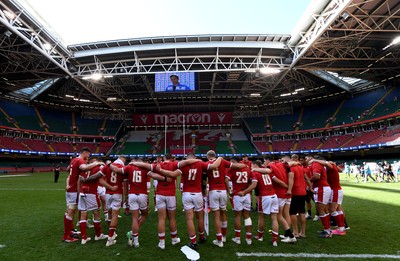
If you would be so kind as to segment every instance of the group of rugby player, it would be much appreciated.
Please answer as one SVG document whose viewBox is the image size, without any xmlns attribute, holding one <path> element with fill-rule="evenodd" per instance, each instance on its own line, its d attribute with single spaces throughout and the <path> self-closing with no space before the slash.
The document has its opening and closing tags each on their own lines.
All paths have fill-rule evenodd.
<svg viewBox="0 0 400 261">
<path fill-rule="evenodd" d="M 218 247 L 224 247 L 228 224 L 226 211 L 229 197 L 234 211 L 234 224 L 235 236 L 231 240 L 237 244 L 241 244 L 241 224 L 243 219 L 246 233 L 245 242 L 250 246 L 253 239 L 264 241 L 264 216 L 269 214 L 271 221 L 272 246 L 277 246 L 279 237 L 279 224 L 283 227 L 284 234 L 280 236 L 280 242 L 294 243 L 300 238 L 306 238 L 306 218 L 305 203 L 308 196 L 313 195 L 318 216 L 323 226 L 320 236 L 326 238 L 335 235 L 346 235 L 342 205 L 343 193 L 340 186 L 339 175 L 340 168 L 332 162 L 310 156 L 299 157 L 295 154 L 275 160 L 267 155 L 263 162 L 259 160 L 251 161 L 234 157 L 229 161 L 217 156 L 213 150 L 207 152 L 207 163 L 197 158 L 190 152 L 183 161 L 176 161 L 170 154 L 164 155 L 164 161 L 158 161 L 153 163 L 136 158 L 126 164 L 126 156 L 121 156 L 113 162 L 93 159 L 88 163 L 90 152 L 88 148 L 83 148 L 80 155 L 70 161 L 66 192 L 67 209 L 64 219 L 64 242 L 74 242 L 78 240 L 73 229 L 73 221 L 77 208 L 79 212 L 79 221 L 81 244 L 85 244 L 92 239 L 86 234 L 88 211 L 93 211 L 93 220 L 95 232 L 95 240 L 107 239 L 106 246 L 116 245 L 118 215 L 122 205 L 124 190 L 124 179 L 128 185 L 127 192 L 127 204 L 132 216 L 132 228 L 127 234 L 129 246 L 139 247 L 139 231 L 148 216 L 148 198 L 150 178 L 158 181 L 155 191 L 155 202 L 158 218 L 158 247 L 165 250 L 166 222 L 168 218 L 172 246 L 181 242 L 177 232 L 176 215 L 176 178 L 181 175 L 182 204 L 185 212 L 188 233 L 190 241 L 188 246 L 196 250 L 199 243 L 204 243 L 208 232 L 204 212 L 210 209 L 213 215 L 216 239 L 211 242 Z M 105 211 L 109 226 L 108 236 L 102 233 L 100 222 L 100 201 L 98 187 L 105 186 Z M 258 211 L 258 234 L 252 237 L 252 221 L 250 216 L 252 197 L 252 190 L 256 190 Z M 334 218 L 338 228 L 331 231 L 330 216 Z M 300 220 L 300 231 L 298 227 L 298 216 Z M 197 230 L 195 224 L 195 217 L 197 221 Z"/>
</svg>

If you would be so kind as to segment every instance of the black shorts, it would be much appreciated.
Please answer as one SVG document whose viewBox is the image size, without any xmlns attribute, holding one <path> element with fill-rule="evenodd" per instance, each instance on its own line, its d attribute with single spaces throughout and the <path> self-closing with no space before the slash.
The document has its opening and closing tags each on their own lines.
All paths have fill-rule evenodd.
<svg viewBox="0 0 400 261">
<path fill-rule="evenodd" d="M 311 191 L 307 190 L 306 191 L 307 195 L 306 193 L 306 202 L 311 202 L 311 200 L 314 201 L 314 195 Z"/>
<path fill-rule="evenodd" d="M 259 196 L 259 190 L 257 186 L 254 190 L 254 194 L 255 196 Z"/>
<path fill-rule="evenodd" d="M 289 211 L 290 216 L 291 215 L 295 215 L 299 213 L 300 214 L 305 214 L 305 207 L 306 195 L 302 196 L 292 196 L 291 203 Z"/>
</svg>

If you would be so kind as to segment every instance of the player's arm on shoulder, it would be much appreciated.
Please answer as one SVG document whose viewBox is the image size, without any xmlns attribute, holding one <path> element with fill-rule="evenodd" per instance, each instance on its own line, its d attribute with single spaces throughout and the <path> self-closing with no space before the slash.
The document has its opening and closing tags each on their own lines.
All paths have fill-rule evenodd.
<svg viewBox="0 0 400 261">
<path fill-rule="evenodd" d="M 313 173 L 312 177 L 310 179 L 311 182 L 313 182 L 320 179 L 321 174 L 319 173 Z"/>
<path fill-rule="evenodd" d="M 333 167 L 328 161 L 322 160 L 318 160 L 314 159 L 314 162 L 316 162 L 330 169 L 334 168 Z"/>
<path fill-rule="evenodd" d="M 156 170 L 161 174 L 164 175 L 164 176 L 160 176 L 164 178 L 165 175 L 167 177 L 173 178 L 176 178 L 182 174 L 182 171 L 178 169 L 174 171 L 165 170 L 165 169 L 160 168 Z"/>
<path fill-rule="evenodd" d="M 110 164 L 108 165 L 112 172 L 113 171 L 115 173 L 120 174 L 124 174 L 124 168 L 119 168 L 116 166 L 112 164 Z"/>
<path fill-rule="evenodd" d="M 150 171 L 146 174 L 156 180 L 169 182 L 173 180 L 172 179 L 167 177 L 168 176 L 165 176 L 155 173 L 151 171 Z"/>
<path fill-rule="evenodd" d="M 267 168 L 252 168 L 252 171 L 261 173 L 262 174 L 268 174 L 272 172 L 271 169 Z"/>
<path fill-rule="evenodd" d="M 208 165 L 208 170 L 210 170 L 217 169 L 220 165 L 223 159 L 222 157 L 218 157 L 213 163 Z"/>
<path fill-rule="evenodd" d="M 301 165 L 301 163 L 297 161 L 291 161 L 287 162 L 287 163 L 289 167 L 290 167 L 298 165 Z"/>
<path fill-rule="evenodd" d="M 92 169 L 97 166 L 101 165 L 105 165 L 104 164 L 103 162 L 92 162 L 94 163 L 86 164 L 81 164 L 79 167 L 80 170 L 83 171 L 88 171 Z"/>
<path fill-rule="evenodd" d="M 241 169 L 246 167 L 246 165 L 242 163 L 232 163 L 230 168 L 233 169 Z"/>
<path fill-rule="evenodd" d="M 183 160 L 178 163 L 178 167 L 181 168 L 195 163 L 201 161 L 200 159 L 185 159 L 187 160 Z"/>
<path fill-rule="evenodd" d="M 133 162 L 129 163 L 129 165 L 133 165 L 138 167 L 141 168 L 146 169 L 150 171 L 154 170 L 153 169 L 153 168 L 152 164 L 147 163 L 143 162 Z"/>
</svg>

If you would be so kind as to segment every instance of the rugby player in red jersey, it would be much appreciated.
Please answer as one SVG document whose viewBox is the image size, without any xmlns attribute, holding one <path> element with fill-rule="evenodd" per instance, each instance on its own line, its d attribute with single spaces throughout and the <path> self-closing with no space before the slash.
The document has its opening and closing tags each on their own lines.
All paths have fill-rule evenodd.
<svg viewBox="0 0 400 261">
<path fill-rule="evenodd" d="M 316 209 L 319 216 L 324 229 L 321 233 L 319 237 L 326 238 L 332 237 L 332 233 L 330 227 L 330 216 L 328 206 L 329 200 L 331 196 L 332 191 L 327 180 L 327 176 L 325 168 L 323 165 L 317 162 L 313 162 L 314 157 L 310 155 L 307 155 L 306 158 L 307 163 L 310 165 L 312 176 L 310 180 L 313 184 L 313 188 L 315 192 L 314 196 L 314 200 L 316 205 Z"/>
<path fill-rule="evenodd" d="M 180 168 L 173 172 L 168 170 L 158 169 L 158 172 L 168 177 L 175 178 L 181 175 L 181 181 L 183 185 L 182 203 L 185 211 L 186 220 L 188 233 L 190 241 L 191 241 L 188 246 L 195 250 L 198 250 L 197 240 L 194 222 L 194 215 L 197 219 L 197 228 L 199 236 L 199 243 L 205 242 L 204 214 L 203 209 L 202 182 L 202 172 L 208 170 L 218 168 L 223 158 L 219 158 L 211 164 L 207 164 L 201 161 L 196 162 L 190 165 Z M 213 243 L 218 246 L 222 247 L 223 245 L 222 241 L 213 240 Z M 188 153 L 186 159 L 195 159 L 195 155 L 192 153 Z"/>
<path fill-rule="evenodd" d="M 330 198 L 328 207 L 331 215 L 335 220 L 338 227 L 337 229 L 332 231 L 332 234 L 337 235 L 346 235 L 344 216 L 342 205 L 343 199 L 343 191 L 340 184 L 340 179 L 339 172 L 342 171 L 335 163 L 331 161 L 329 162 L 327 161 L 314 159 L 310 162 L 316 162 L 321 164 L 327 168 L 327 180 L 332 190 L 332 193 Z"/>
<path fill-rule="evenodd" d="M 226 160 L 222 160 L 218 168 L 213 170 L 207 170 L 203 182 L 203 189 L 207 186 L 206 178 L 208 180 L 209 190 L 209 196 L 210 208 L 213 214 L 214 220 L 215 230 L 217 237 L 217 241 L 221 242 L 226 242 L 227 220 L 226 214 L 227 198 L 227 193 L 225 185 L 225 173 L 229 168 L 240 169 L 245 167 L 245 165 L 241 163 L 232 163 Z M 216 160 L 217 160 L 215 151 L 211 150 L 207 152 L 207 164 L 212 164 Z"/>
<path fill-rule="evenodd" d="M 241 244 L 241 219 L 243 218 L 245 226 L 246 234 L 246 243 L 251 246 L 252 242 L 252 222 L 250 217 L 251 203 L 251 195 L 248 193 L 238 195 L 240 192 L 248 188 L 249 184 L 251 181 L 251 171 L 246 164 L 245 168 L 237 169 L 229 169 L 226 174 L 225 179 L 225 183 L 227 190 L 233 196 L 235 217 L 234 221 L 235 237 L 231 240 L 237 244 Z M 231 159 L 231 163 L 239 163 L 239 159 L 235 157 Z M 229 180 L 233 186 L 230 187 Z"/>
<path fill-rule="evenodd" d="M 249 187 L 242 191 L 238 192 L 238 195 L 245 195 L 250 192 L 257 187 L 259 188 L 260 196 L 259 208 L 259 212 L 263 214 L 261 219 L 264 219 L 264 215 L 270 215 L 272 224 L 272 245 L 277 246 L 279 227 L 277 216 L 279 210 L 278 199 L 273 187 L 271 178 L 269 174 L 264 174 L 254 170 L 263 169 L 261 160 L 255 160 L 252 165 L 252 181 Z M 259 219 L 258 226 L 258 230 L 263 232 L 264 228 L 264 220 L 260 221 Z M 270 170 L 265 168 L 266 172 L 270 172 Z"/>
<path fill-rule="evenodd" d="M 106 199 L 107 207 L 109 211 L 108 215 L 109 219 L 109 226 L 108 239 L 106 245 L 110 245 L 109 242 L 113 242 L 117 236 L 115 233 L 116 228 L 118 224 L 118 216 L 121 206 L 122 208 L 123 184 L 123 180 L 125 179 L 124 175 L 118 175 L 115 171 L 118 169 L 123 168 L 126 161 L 126 157 L 124 155 L 120 155 L 117 160 L 112 163 L 108 163 L 102 170 L 105 176 L 107 183 L 113 186 L 117 186 L 117 190 L 113 191 L 106 189 Z"/>
<path fill-rule="evenodd" d="M 310 188 L 306 188 L 306 194 L 307 192 L 306 199 L 306 211 L 307 209 L 306 219 L 312 219 L 312 213 L 311 208 L 312 210 L 311 201 L 313 201 L 314 195 L 309 189 Z M 300 156 L 299 158 L 299 162 L 300 162 L 303 168 L 304 173 L 306 174 L 309 179 L 312 177 L 310 166 L 309 167 L 305 159 L 305 156 Z M 320 218 L 316 215 L 317 220 Z"/>
<path fill-rule="evenodd" d="M 305 211 L 306 189 L 307 186 L 312 193 L 312 185 L 301 164 L 291 164 L 294 163 L 299 163 L 299 158 L 297 154 L 293 154 L 288 162 L 290 167 L 290 171 L 289 175 L 293 176 L 293 187 L 288 189 L 288 194 L 292 194 L 292 199 L 290 207 L 290 213 L 293 231 L 295 237 L 299 237 L 306 238 L 306 224 Z M 297 213 L 300 218 L 300 223 L 301 231 L 299 234 L 297 219 Z"/>
<path fill-rule="evenodd" d="M 105 163 L 97 162 L 91 164 L 87 164 L 87 161 L 90 155 L 90 150 L 86 147 L 82 148 L 79 156 L 71 160 L 68 168 L 69 170 L 69 175 L 67 179 L 66 193 L 66 197 L 67 211 L 64 217 L 64 234 L 62 240 L 63 241 L 68 243 L 77 241 L 78 239 L 71 237 L 70 232 L 73 225 L 73 219 L 76 212 L 77 205 L 78 199 L 78 182 L 79 176 L 85 172 L 90 170 L 95 167 Z"/>
<path fill-rule="evenodd" d="M 131 231 L 127 232 L 128 242 L 129 246 L 139 247 L 139 229 L 142 225 L 146 219 L 148 214 L 148 197 L 147 178 L 148 176 L 158 180 L 167 180 L 164 176 L 159 175 L 148 170 L 143 168 L 141 168 L 132 164 L 129 164 L 123 168 L 121 168 L 114 171 L 118 174 L 125 174 L 128 179 L 128 203 L 132 216 L 132 220 Z M 143 162 L 143 159 L 134 159 L 130 162 Z M 112 238 L 112 242 L 109 242 L 109 245 L 115 244 L 116 240 Z"/>
<path fill-rule="evenodd" d="M 108 238 L 107 236 L 101 233 L 100 206 L 100 199 L 97 190 L 99 184 L 111 190 L 115 190 L 118 188 L 115 186 L 113 187 L 101 178 L 105 175 L 101 172 L 102 166 L 97 166 L 85 173 L 80 175 L 78 182 L 80 186 L 80 190 L 78 202 L 78 210 L 81 211 L 79 224 L 81 232 L 81 238 L 82 236 L 81 244 L 85 244 L 92 239 L 87 236 L 86 229 L 87 225 L 88 211 L 93 211 L 94 218 L 93 220 L 95 232 L 95 239 L 96 241 Z M 92 164 L 93 162 L 102 162 L 96 158 L 92 158 L 89 162 Z"/>
<path fill-rule="evenodd" d="M 175 214 L 176 216 L 176 179 L 172 179 L 172 181 L 166 181 L 162 180 L 158 181 L 156 195 L 156 206 L 158 210 L 158 230 L 159 242 L 158 247 L 161 249 L 165 249 L 165 229 L 166 218 L 168 217 L 169 221 L 169 225 L 172 241 L 172 245 L 180 244 L 180 239 L 177 234 L 177 228 Z M 164 161 L 158 164 L 151 165 L 147 163 L 140 162 L 136 162 L 130 163 L 139 167 L 149 169 L 147 170 L 155 171 L 158 165 L 163 169 L 171 171 L 175 171 L 177 169 L 195 163 L 201 160 L 195 159 L 189 159 L 178 162 L 173 160 L 172 154 L 166 154 L 164 157 Z"/>
<path fill-rule="evenodd" d="M 271 178 L 273 187 L 278 198 L 279 211 L 278 214 L 278 220 L 284 229 L 285 233 L 284 233 L 282 242 L 288 243 L 292 243 L 296 242 L 295 238 L 293 234 L 290 229 L 291 222 L 289 212 L 291 201 L 291 192 L 288 193 L 288 189 L 293 186 L 293 177 L 289 178 L 288 174 L 286 173 L 286 169 L 285 165 L 281 162 L 275 162 L 271 156 L 266 156 L 264 159 L 264 165 L 265 169 L 261 168 L 261 169 L 256 168 L 255 171 L 260 172 L 264 174 L 269 173 Z M 260 227 L 264 228 L 264 216 L 261 212 L 259 215 Z M 264 231 L 261 229 L 256 237 L 257 240 L 262 241 Z"/>
</svg>

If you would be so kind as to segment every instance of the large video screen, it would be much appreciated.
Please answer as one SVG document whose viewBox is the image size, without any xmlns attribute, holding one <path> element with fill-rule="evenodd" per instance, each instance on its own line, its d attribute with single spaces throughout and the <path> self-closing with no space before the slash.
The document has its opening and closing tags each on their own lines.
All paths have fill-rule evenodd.
<svg viewBox="0 0 400 261">
<path fill-rule="evenodd" d="M 178 92 L 195 91 L 198 89 L 196 75 L 194 72 L 171 72 L 167 73 L 155 73 L 155 92 Z"/>
</svg>

